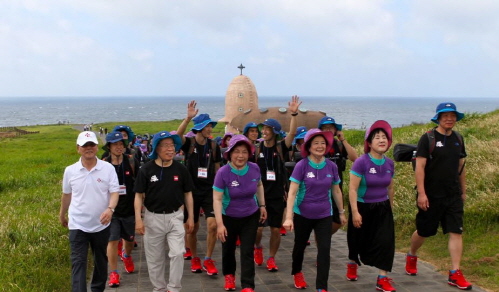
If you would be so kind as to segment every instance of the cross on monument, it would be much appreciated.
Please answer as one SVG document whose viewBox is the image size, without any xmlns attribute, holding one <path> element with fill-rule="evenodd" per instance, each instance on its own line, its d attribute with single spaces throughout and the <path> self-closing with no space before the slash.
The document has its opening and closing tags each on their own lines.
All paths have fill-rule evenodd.
<svg viewBox="0 0 499 292">
<path fill-rule="evenodd" d="M 241 71 L 240 75 L 242 75 L 242 70 L 245 68 L 242 64 L 241 62 L 240 66 L 236 67 L 239 68 Z"/>
</svg>

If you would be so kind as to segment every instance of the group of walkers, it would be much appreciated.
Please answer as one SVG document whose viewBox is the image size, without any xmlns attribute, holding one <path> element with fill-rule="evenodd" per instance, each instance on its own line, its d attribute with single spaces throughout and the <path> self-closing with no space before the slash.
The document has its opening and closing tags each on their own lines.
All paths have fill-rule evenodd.
<svg viewBox="0 0 499 292">
<path fill-rule="evenodd" d="M 69 228 L 72 266 L 72 291 L 86 291 L 87 249 L 92 247 L 94 267 L 90 288 L 94 291 L 103 291 L 106 286 L 119 287 L 118 257 L 122 259 L 126 273 L 135 271 L 132 255 L 136 234 L 142 235 L 149 276 L 155 291 L 180 292 L 185 260 L 190 260 L 190 272 L 217 275 L 218 270 L 212 257 L 218 239 L 222 249 L 222 273 L 225 280 L 224 291 L 236 290 L 236 246 L 240 247 L 240 287 L 242 292 L 255 291 L 255 265 L 262 266 L 267 252 L 266 269 L 271 273 L 279 270 L 276 260 L 281 238 L 281 228 L 294 232 L 294 245 L 292 253 L 292 280 L 297 290 L 309 287 L 302 268 L 306 248 L 312 231 L 317 248 L 315 289 L 319 292 L 327 292 L 330 263 L 331 236 L 343 225 L 348 224 L 347 235 L 349 251 L 345 277 L 352 282 L 358 280 L 358 267 L 363 264 L 379 268 L 375 288 L 380 291 L 396 291 L 388 274 L 392 269 L 395 251 L 395 228 L 393 216 L 395 167 L 393 161 L 385 155 L 393 141 L 391 125 L 383 120 L 375 121 L 365 134 L 363 153 L 360 157 L 345 138 L 341 124 L 327 116 L 318 121 L 318 128 L 308 129 L 297 124 L 296 118 L 301 101 L 294 95 L 287 105 L 291 116 L 289 133 L 283 133 L 279 122 L 274 119 L 248 123 L 240 134 L 227 134 L 217 142 L 211 135 L 217 123 L 207 114 L 198 114 L 195 100 L 188 103 L 186 117 L 175 132 L 161 131 L 153 135 L 147 161 L 140 161 L 133 131 L 128 126 L 118 125 L 107 135 L 102 160 L 96 158 L 98 141 L 94 132 L 82 131 L 77 138 L 77 150 L 82 158 L 64 171 L 60 216 L 61 225 Z M 449 272 L 448 284 L 468 291 L 472 286 L 461 273 L 463 208 L 466 192 L 464 161 L 466 154 L 463 138 L 452 129 L 463 116 L 452 102 L 437 105 L 436 114 L 431 120 L 438 125 L 430 134 L 425 133 L 419 140 L 416 155 L 417 208 L 416 227 L 406 259 L 406 274 L 417 276 L 417 252 L 426 238 L 435 235 L 440 223 L 444 233 L 448 233 L 452 268 Z M 201 210 L 205 215 L 207 228 L 206 253 L 202 260 L 198 253 L 197 242 Z M 353 161 L 350 171 L 347 219 L 345 212 L 342 182 L 347 160 Z M 268 250 L 264 252 L 262 236 L 266 226 L 271 230 Z M 169 280 L 165 278 L 167 249 L 169 260 Z M 191 135 L 183 135 L 192 121 Z M 179 153 L 183 154 L 183 161 L 176 159 Z"/>
</svg>

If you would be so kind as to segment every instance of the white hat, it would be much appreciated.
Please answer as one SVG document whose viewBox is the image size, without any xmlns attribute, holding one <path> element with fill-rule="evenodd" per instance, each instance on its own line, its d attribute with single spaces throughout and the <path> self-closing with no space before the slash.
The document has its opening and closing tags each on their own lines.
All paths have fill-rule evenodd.
<svg viewBox="0 0 499 292">
<path fill-rule="evenodd" d="M 98 144 L 98 141 L 96 136 L 94 132 L 90 131 L 85 131 L 80 133 L 77 139 L 77 145 L 82 146 L 86 144 L 88 142 L 92 142 L 96 144 Z"/>
</svg>

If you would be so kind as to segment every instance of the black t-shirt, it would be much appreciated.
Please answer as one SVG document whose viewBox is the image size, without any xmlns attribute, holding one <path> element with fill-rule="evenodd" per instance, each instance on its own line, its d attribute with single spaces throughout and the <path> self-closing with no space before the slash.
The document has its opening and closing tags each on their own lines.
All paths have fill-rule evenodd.
<svg viewBox="0 0 499 292">
<path fill-rule="evenodd" d="M 122 163 L 118 165 L 113 165 L 117 174 L 118 179 L 120 185 L 126 185 L 126 194 L 122 195 L 119 195 L 119 200 L 114 212 L 113 216 L 121 217 L 125 217 L 134 216 L 134 197 L 135 199 L 134 185 L 135 179 L 137 175 L 139 162 L 135 159 L 130 157 L 129 155 L 123 154 Z M 107 157 L 103 160 L 111 163 L 111 158 L 110 157 Z M 133 165 L 133 169 L 129 159 L 134 159 Z"/>
<path fill-rule="evenodd" d="M 424 181 L 426 196 L 433 198 L 440 198 L 460 196 L 462 192 L 459 180 L 459 160 L 467 156 L 463 140 L 462 144 L 454 132 L 449 136 L 443 135 L 434 130 L 435 140 L 435 144 L 430 157 L 430 148 L 428 135 L 426 133 L 422 135 L 418 143 L 416 157 L 423 157 L 427 159 L 425 169 L 425 177 Z"/>
<path fill-rule="evenodd" d="M 266 199 L 279 199 L 284 197 L 285 191 L 285 186 L 288 178 L 287 173 L 284 167 L 284 161 L 281 159 L 276 145 L 281 146 L 283 158 L 289 157 L 289 149 L 285 146 L 284 142 L 276 143 L 271 147 L 267 147 L 261 142 L 259 146 L 258 145 L 259 151 L 256 161 L 260 169 L 262 181 L 264 188 L 264 194 Z M 267 171 L 274 171 L 276 179 L 275 181 L 267 180 Z"/>
<path fill-rule="evenodd" d="M 151 212 L 171 212 L 179 209 L 185 203 L 184 196 L 186 192 L 192 191 L 193 187 L 192 180 L 185 166 L 176 161 L 172 161 L 171 165 L 167 167 L 159 167 L 153 159 L 143 165 L 140 169 L 135 182 L 135 192 L 140 193 L 145 193 L 144 206 Z"/>
<path fill-rule="evenodd" d="M 195 139 L 187 139 L 181 149 L 187 157 L 186 164 L 188 170 L 193 180 L 195 191 L 202 191 L 211 190 L 213 185 L 216 172 L 215 171 L 215 163 L 221 163 L 221 151 L 218 145 L 215 146 L 215 152 L 213 155 L 212 140 L 208 139 L 204 146 L 195 142 Z M 208 168 L 208 173 L 207 178 L 198 178 L 198 167 Z M 191 141 L 194 141 L 195 145 L 192 153 L 190 153 Z"/>
</svg>

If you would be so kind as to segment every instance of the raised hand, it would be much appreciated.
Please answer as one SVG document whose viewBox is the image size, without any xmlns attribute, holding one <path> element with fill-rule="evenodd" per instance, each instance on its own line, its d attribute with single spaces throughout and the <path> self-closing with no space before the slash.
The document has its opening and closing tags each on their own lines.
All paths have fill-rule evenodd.
<svg viewBox="0 0 499 292">
<path fill-rule="evenodd" d="M 196 106 L 197 104 L 195 100 L 193 100 L 189 102 L 187 106 L 187 117 L 190 119 L 194 118 L 198 113 L 199 109 L 196 109 Z"/>
<path fill-rule="evenodd" d="M 297 95 L 292 96 L 290 103 L 289 101 L 288 104 L 288 109 L 291 113 L 295 113 L 297 112 L 299 107 L 302 103 Z"/>
</svg>

